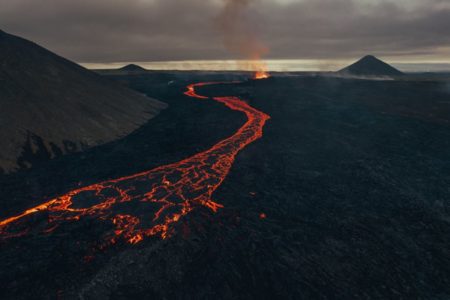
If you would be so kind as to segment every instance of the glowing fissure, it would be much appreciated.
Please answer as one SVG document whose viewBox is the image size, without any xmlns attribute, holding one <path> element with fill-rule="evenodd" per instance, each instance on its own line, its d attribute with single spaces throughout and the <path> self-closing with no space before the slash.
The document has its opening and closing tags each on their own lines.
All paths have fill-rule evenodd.
<svg viewBox="0 0 450 300">
<path fill-rule="evenodd" d="M 150 236 L 169 237 L 172 231 L 171 225 L 200 205 L 207 207 L 215 212 L 224 206 L 211 200 L 213 192 L 219 187 L 229 172 L 237 153 L 246 146 L 262 136 L 262 130 L 265 123 L 270 117 L 266 114 L 252 107 L 237 97 L 215 97 L 211 99 L 222 103 L 231 109 L 245 113 L 248 119 L 244 125 L 234 134 L 216 144 L 210 149 L 178 162 L 158 167 L 154 169 L 134 175 L 106 181 L 73 190 L 56 198 L 29 209 L 18 215 L 0 221 L 0 238 L 5 239 L 32 234 L 49 234 L 64 222 L 78 221 L 82 218 L 93 218 L 113 223 L 114 230 L 105 234 L 102 247 L 114 244 L 121 239 L 131 244 L 135 244 Z M 185 95 L 199 99 L 210 99 L 196 93 L 195 88 L 220 83 L 197 83 L 188 86 Z M 86 199 L 96 203 L 88 207 L 79 207 Z M 38 218 L 35 214 L 41 214 Z"/>
</svg>

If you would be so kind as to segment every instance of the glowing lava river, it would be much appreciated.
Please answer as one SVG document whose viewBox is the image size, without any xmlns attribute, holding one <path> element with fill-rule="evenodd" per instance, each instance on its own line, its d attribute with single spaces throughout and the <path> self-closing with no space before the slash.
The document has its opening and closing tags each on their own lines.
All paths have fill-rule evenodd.
<svg viewBox="0 0 450 300">
<path fill-rule="evenodd" d="M 20 214 L 0 221 L 0 240 L 29 235 L 49 234 L 66 222 L 74 222 L 87 218 L 95 219 L 112 223 L 111 230 L 102 237 L 102 244 L 105 246 L 117 243 L 121 239 L 128 243 L 135 244 L 150 236 L 169 237 L 173 231 L 172 225 L 199 206 L 205 206 L 215 212 L 223 206 L 211 200 L 212 195 L 227 176 L 238 152 L 248 145 L 262 136 L 262 129 L 270 116 L 252 107 L 243 100 L 235 97 L 215 97 L 211 99 L 218 101 L 231 109 L 245 113 L 247 117 L 246 123 L 233 135 L 219 142 L 209 149 L 178 162 L 158 167 L 138 174 L 102 182 L 79 188 L 27 210 Z M 202 100 L 210 99 L 197 94 L 195 88 L 220 83 L 197 83 L 188 86 L 185 95 Z"/>
</svg>

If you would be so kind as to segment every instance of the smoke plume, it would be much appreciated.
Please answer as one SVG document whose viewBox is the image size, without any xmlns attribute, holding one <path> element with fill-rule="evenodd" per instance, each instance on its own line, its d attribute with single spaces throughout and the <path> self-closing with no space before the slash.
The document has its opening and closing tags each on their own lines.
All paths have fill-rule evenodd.
<svg viewBox="0 0 450 300">
<path fill-rule="evenodd" d="M 269 52 L 267 47 L 260 40 L 255 23 L 251 22 L 251 18 L 249 16 L 249 8 L 253 0 L 223 0 L 224 6 L 218 17 L 218 22 L 219 28 L 223 36 L 223 43 L 228 50 L 237 55 L 239 59 L 243 59 L 247 61 L 239 63 L 249 64 L 243 67 L 253 71 L 266 73 L 266 65 L 261 61 L 262 57 Z"/>
</svg>

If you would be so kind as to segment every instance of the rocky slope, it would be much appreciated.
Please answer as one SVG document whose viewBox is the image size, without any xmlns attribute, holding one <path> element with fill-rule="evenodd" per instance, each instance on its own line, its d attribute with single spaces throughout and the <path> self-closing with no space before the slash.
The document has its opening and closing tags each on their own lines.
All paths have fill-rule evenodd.
<svg viewBox="0 0 450 300">
<path fill-rule="evenodd" d="M 129 133 L 160 112 L 167 105 L 157 100 L 152 99 L 114 83 L 27 40 L 0 31 L 0 138 L 3 142 L 0 151 L 0 170 L 8 172 L 24 167 L 30 167 L 36 159 L 47 159 L 66 153 L 114 140 Z"/>
</svg>

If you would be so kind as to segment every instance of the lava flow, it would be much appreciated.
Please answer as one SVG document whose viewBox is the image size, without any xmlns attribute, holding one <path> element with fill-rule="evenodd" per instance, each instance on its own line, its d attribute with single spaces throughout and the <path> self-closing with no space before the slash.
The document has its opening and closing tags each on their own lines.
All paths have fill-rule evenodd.
<svg viewBox="0 0 450 300">
<path fill-rule="evenodd" d="M 29 209 L 20 214 L 0 221 L 0 239 L 36 234 L 49 234 L 65 222 L 74 222 L 89 218 L 112 223 L 111 229 L 102 237 L 104 245 L 114 244 L 120 240 L 135 244 L 150 236 L 158 236 L 164 239 L 172 233 L 172 225 L 198 206 L 205 206 L 215 212 L 223 206 L 211 200 L 213 192 L 219 187 L 228 174 L 238 152 L 251 143 L 262 136 L 262 130 L 265 123 L 270 117 L 266 114 L 252 107 L 237 97 L 214 97 L 213 100 L 220 102 L 231 109 L 245 113 L 248 119 L 244 125 L 234 134 L 216 144 L 210 149 L 178 162 L 158 167 L 152 170 L 129 176 L 102 182 L 73 190 L 56 198 Z M 194 88 L 219 83 L 197 83 L 188 86 L 185 95 L 199 99 L 210 99 L 197 93 Z"/>
</svg>

